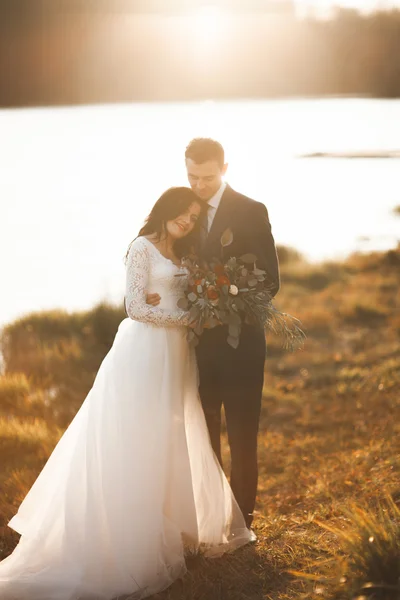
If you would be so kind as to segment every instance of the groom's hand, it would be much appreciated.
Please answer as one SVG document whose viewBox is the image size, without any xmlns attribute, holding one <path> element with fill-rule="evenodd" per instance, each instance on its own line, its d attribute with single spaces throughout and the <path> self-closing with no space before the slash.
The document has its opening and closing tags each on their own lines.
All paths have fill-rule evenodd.
<svg viewBox="0 0 400 600">
<path fill-rule="evenodd" d="M 155 293 L 153 294 L 148 294 L 146 297 L 146 303 L 149 305 L 153 306 L 157 306 L 160 304 L 161 298 L 159 294 Z"/>
<path fill-rule="evenodd" d="M 219 326 L 223 325 L 223 323 L 219 320 L 217 320 L 217 324 L 215 325 L 210 326 L 208 323 L 205 323 L 203 326 L 204 329 L 212 329 Z"/>
</svg>

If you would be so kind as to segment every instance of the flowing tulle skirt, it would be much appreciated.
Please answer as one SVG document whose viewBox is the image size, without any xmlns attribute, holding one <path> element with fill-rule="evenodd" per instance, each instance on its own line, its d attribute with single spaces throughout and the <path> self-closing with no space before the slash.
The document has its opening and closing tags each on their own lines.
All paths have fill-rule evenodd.
<svg viewBox="0 0 400 600">
<path fill-rule="evenodd" d="M 197 370 L 193 351 L 187 345 L 184 328 L 160 328 L 127 319 L 120 324 L 113 346 L 103 361 L 91 390 L 9 525 L 22 535 L 12 554 L 0 563 L 0 599 L 6 600 L 110 600 L 117 597 L 144 598 L 165 588 L 186 572 L 184 553 L 201 549 L 209 556 L 216 556 L 246 543 L 252 539 L 226 479 L 212 449 L 197 389 Z"/>
</svg>

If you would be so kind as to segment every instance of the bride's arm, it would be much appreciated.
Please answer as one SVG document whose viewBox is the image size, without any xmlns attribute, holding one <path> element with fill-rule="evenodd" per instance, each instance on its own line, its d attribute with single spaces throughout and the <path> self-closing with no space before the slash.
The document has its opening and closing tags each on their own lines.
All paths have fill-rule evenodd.
<svg viewBox="0 0 400 600">
<path fill-rule="evenodd" d="M 189 313 L 180 309 L 172 310 L 161 309 L 157 307 L 149 306 L 146 302 L 147 289 L 150 267 L 150 261 L 149 250 L 146 244 L 138 237 L 132 244 L 129 251 L 126 268 L 126 291 L 125 298 L 127 314 L 131 319 L 164 327 L 168 326 L 189 325 L 190 321 L 189 317 Z"/>
</svg>

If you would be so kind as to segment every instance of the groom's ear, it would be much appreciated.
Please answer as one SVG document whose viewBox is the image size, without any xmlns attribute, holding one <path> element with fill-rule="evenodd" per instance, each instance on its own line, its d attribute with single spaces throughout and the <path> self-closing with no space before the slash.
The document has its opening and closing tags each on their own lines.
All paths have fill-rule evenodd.
<svg viewBox="0 0 400 600">
<path fill-rule="evenodd" d="M 228 167 L 228 163 L 225 163 L 223 166 L 221 171 L 223 176 L 226 174 Z"/>
</svg>

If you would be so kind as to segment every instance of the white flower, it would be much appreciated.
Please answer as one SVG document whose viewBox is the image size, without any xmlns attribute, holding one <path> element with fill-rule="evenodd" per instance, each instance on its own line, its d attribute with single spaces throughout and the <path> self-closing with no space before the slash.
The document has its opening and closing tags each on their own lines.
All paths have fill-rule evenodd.
<svg viewBox="0 0 400 600">
<path fill-rule="evenodd" d="M 235 285 L 231 285 L 229 289 L 229 293 L 234 296 L 238 295 L 238 293 L 239 291 L 237 286 Z"/>
</svg>

